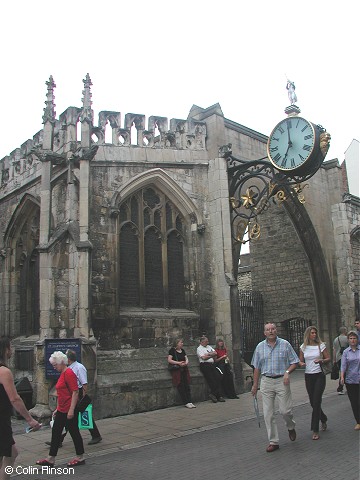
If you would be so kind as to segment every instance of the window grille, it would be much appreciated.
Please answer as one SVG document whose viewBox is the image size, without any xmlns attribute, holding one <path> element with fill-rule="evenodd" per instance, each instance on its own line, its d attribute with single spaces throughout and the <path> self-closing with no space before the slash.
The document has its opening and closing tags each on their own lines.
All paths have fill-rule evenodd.
<svg viewBox="0 0 360 480">
<path fill-rule="evenodd" d="M 299 352 L 300 346 L 303 342 L 304 338 L 304 333 L 307 327 L 311 324 L 310 320 L 307 320 L 301 317 L 296 317 L 287 320 L 283 322 L 285 329 L 286 338 L 292 346 L 297 353 Z"/>
<path fill-rule="evenodd" d="M 16 348 L 15 353 L 15 368 L 18 370 L 27 371 L 31 371 L 33 370 L 34 360 L 34 352 L 33 347 L 22 347 L 20 348 Z"/>
</svg>

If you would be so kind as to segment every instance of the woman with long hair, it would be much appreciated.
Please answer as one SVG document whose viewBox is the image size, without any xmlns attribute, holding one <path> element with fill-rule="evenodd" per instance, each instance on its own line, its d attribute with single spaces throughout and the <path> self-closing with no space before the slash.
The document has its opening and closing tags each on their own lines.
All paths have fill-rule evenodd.
<svg viewBox="0 0 360 480">
<path fill-rule="evenodd" d="M 326 345 L 319 337 L 317 326 L 309 326 L 304 333 L 304 343 L 300 346 L 299 359 L 300 359 L 299 366 L 305 366 L 305 383 L 311 406 L 312 406 L 311 429 L 313 431 L 312 440 L 319 440 L 319 424 L 321 421 L 321 430 L 324 431 L 327 429 L 327 417 L 321 408 L 322 397 L 326 384 L 326 377 L 322 369 L 322 365 L 330 361 L 330 356 L 327 350 Z"/>
<path fill-rule="evenodd" d="M 236 399 L 240 398 L 236 394 L 235 389 L 233 375 L 231 368 L 227 350 L 223 339 L 217 339 L 215 349 L 217 355 L 215 359 L 215 363 L 221 372 L 221 376 L 222 388 L 224 393 L 227 398 L 232 399 Z"/>
<path fill-rule="evenodd" d="M 173 342 L 173 347 L 169 350 L 168 357 L 168 363 L 171 368 L 172 379 L 173 385 L 177 387 L 179 393 L 183 403 L 187 408 L 196 408 L 196 406 L 192 403 L 190 385 L 190 375 L 188 367 L 189 360 L 183 347 L 183 339 L 178 338 Z"/>
<path fill-rule="evenodd" d="M 62 438 L 62 432 L 65 427 L 69 432 L 72 438 L 77 456 L 67 464 L 73 467 L 85 464 L 83 456 L 84 452 L 83 441 L 78 426 L 78 419 L 74 412 L 78 401 L 79 392 L 77 378 L 75 374 L 71 369 L 67 367 L 68 361 L 66 354 L 60 351 L 56 351 L 50 356 L 49 361 L 52 365 L 60 374 L 59 378 L 56 384 L 57 396 L 57 407 L 54 413 L 54 422 L 52 430 L 51 444 L 48 456 L 44 459 L 36 461 L 36 464 L 43 466 L 54 466 L 56 457 Z"/>
<path fill-rule="evenodd" d="M 347 335 L 349 343 L 349 347 L 344 350 L 341 360 L 341 364 L 340 381 L 342 385 L 346 385 L 348 396 L 356 422 L 354 429 L 360 431 L 360 347 L 357 333 L 354 331 L 350 331 Z"/>
<path fill-rule="evenodd" d="M 0 479 L 3 480 L 10 478 L 10 473 L 7 473 L 8 467 L 13 467 L 18 451 L 12 434 L 11 419 L 14 407 L 17 411 L 27 422 L 34 432 L 42 426 L 30 414 L 21 398 L 16 390 L 13 376 L 7 365 L 12 353 L 10 339 L 7 337 L 1 337 L 0 340 Z"/>
</svg>

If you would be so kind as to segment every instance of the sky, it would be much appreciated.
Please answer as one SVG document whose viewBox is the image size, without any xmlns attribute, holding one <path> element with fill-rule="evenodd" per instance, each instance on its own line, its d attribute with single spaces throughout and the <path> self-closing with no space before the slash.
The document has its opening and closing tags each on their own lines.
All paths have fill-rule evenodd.
<svg viewBox="0 0 360 480">
<path fill-rule="evenodd" d="M 96 126 L 99 110 L 121 111 L 122 123 L 126 113 L 145 114 L 146 120 L 152 115 L 174 118 L 186 118 L 193 104 L 205 108 L 219 102 L 225 117 L 266 135 L 285 117 L 284 110 L 289 104 L 286 88 L 287 77 L 295 83 L 301 115 L 316 124 L 321 124 L 332 135 L 331 145 L 326 159 L 338 158 L 341 163 L 353 138 L 360 140 L 359 110 L 360 106 L 359 40 L 358 36 L 360 5 L 358 1 L 331 2 L 320 0 L 293 2 L 278 0 L 224 0 L 215 3 L 209 0 L 155 1 L 70 1 L 18 0 L 14 2 L 3 2 L 0 23 L 1 66 L 0 85 L 0 159 L 9 154 L 41 129 L 47 89 L 45 83 L 51 74 L 56 82 L 55 99 L 57 117 L 69 106 L 82 107 L 83 80 L 88 72 L 92 81 L 92 99 Z"/>
</svg>

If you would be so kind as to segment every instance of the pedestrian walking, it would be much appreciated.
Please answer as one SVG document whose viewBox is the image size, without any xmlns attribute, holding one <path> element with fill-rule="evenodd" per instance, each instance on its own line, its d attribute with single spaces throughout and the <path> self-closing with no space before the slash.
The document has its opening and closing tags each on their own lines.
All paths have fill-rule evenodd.
<svg viewBox="0 0 360 480">
<path fill-rule="evenodd" d="M 333 360 L 334 364 L 337 364 L 340 373 L 341 367 L 341 361 L 342 355 L 344 351 L 348 346 L 347 332 L 347 328 L 343 326 L 339 330 L 339 335 L 334 339 L 333 344 Z M 340 380 L 340 374 L 339 376 L 339 380 L 338 384 L 337 391 L 340 396 L 345 394 L 344 390 L 344 386 Z"/>
<path fill-rule="evenodd" d="M 50 356 L 49 361 L 54 368 L 61 374 L 56 384 L 57 398 L 57 407 L 54 413 L 54 424 L 53 424 L 51 441 L 49 453 L 47 457 L 36 462 L 37 465 L 44 466 L 53 467 L 55 463 L 55 459 L 57 455 L 62 436 L 62 430 L 66 427 L 70 433 L 73 441 L 76 453 L 76 457 L 67 464 L 73 467 L 85 464 L 83 441 L 78 426 L 78 418 L 75 414 L 75 409 L 78 401 L 79 393 L 77 378 L 73 371 L 67 367 L 68 363 L 68 358 L 62 351 L 56 351 Z"/>
<path fill-rule="evenodd" d="M 88 385 L 87 370 L 83 364 L 77 361 L 76 351 L 71 350 L 67 350 L 66 353 L 68 359 L 68 363 L 69 367 L 76 375 L 79 389 L 79 402 L 87 393 Z M 92 418 L 93 424 L 93 428 L 89 430 L 92 438 L 88 443 L 88 445 L 93 445 L 98 443 L 102 441 L 102 438 L 98 429 L 95 422 L 94 418 Z"/>
<path fill-rule="evenodd" d="M 285 422 L 288 432 L 291 441 L 296 441 L 296 436 L 295 423 L 292 412 L 293 404 L 290 386 L 290 373 L 296 369 L 299 359 L 289 342 L 277 336 L 277 329 L 275 323 L 267 323 L 264 327 L 264 334 L 266 339 L 258 344 L 254 352 L 251 364 L 254 368 L 254 373 L 253 386 L 251 390 L 252 395 L 256 397 L 261 375 L 260 390 L 262 394 L 264 419 L 268 436 L 269 444 L 266 450 L 269 453 L 279 449 L 279 437 L 278 430 L 275 418 L 275 399 L 278 399 L 279 405 L 279 410 Z"/>
<path fill-rule="evenodd" d="M 360 347 L 357 332 L 353 331 L 350 331 L 347 336 L 349 343 L 349 347 L 344 350 L 341 362 L 341 370 L 340 377 L 341 383 L 346 385 L 348 396 L 356 423 L 354 429 L 360 431 Z"/>
<path fill-rule="evenodd" d="M 88 382 L 87 375 L 87 371 L 84 365 L 77 361 L 76 352 L 72 350 L 67 350 L 66 355 L 68 359 L 68 367 L 73 371 L 76 376 L 78 385 L 79 394 L 78 401 L 77 406 L 81 400 L 87 393 Z M 89 430 L 92 438 L 88 443 L 88 445 L 98 444 L 102 439 L 101 435 L 95 422 L 94 418 L 92 418 L 93 424 L 93 428 Z M 61 436 L 61 440 L 59 444 L 59 448 L 61 448 L 68 431 L 65 424 L 65 432 Z M 79 411 L 77 407 L 75 413 L 77 419 Z M 51 442 L 46 441 L 46 444 L 51 446 Z"/>
<path fill-rule="evenodd" d="M 218 339 L 216 342 L 215 350 L 217 354 L 215 361 L 216 366 L 221 370 L 222 374 L 221 378 L 223 391 L 226 397 L 230 399 L 237 399 L 239 398 L 236 394 L 233 375 L 227 350 L 223 339 Z"/>
<path fill-rule="evenodd" d="M 322 397 L 326 384 L 326 376 L 321 368 L 323 364 L 330 362 L 330 357 L 325 344 L 319 337 L 318 330 L 315 326 L 309 326 L 304 333 L 304 341 L 300 348 L 299 357 L 300 359 L 299 366 L 305 366 L 305 383 L 310 403 L 312 407 L 311 430 L 313 431 L 312 440 L 319 440 L 319 425 L 321 421 L 321 430 L 324 431 L 327 429 L 327 417 L 321 407 Z"/>
<path fill-rule="evenodd" d="M 220 374 L 217 370 L 215 364 L 215 359 L 217 355 L 216 351 L 209 345 L 208 337 L 204 336 L 200 338 L 200 344 L 197 348 L 197 354 L 200 364 L 200 370 L 208 384 L 210 390 L 209 397 L 213 403 L 221 402 L 225 402 L 225 400 L 221 394 L 221 381 Z"/>
<path fill-rule="evenodd" d="M 18 455 L 18 451 L 13 436 L 11 422 L 11 418 L 13 414 L 13 408 L 24 418 L 33 431 L 38 430 L 42 425 L 32 417 L 18 393 L 15 386 L 12 373 L 8 367 L 8 361 L 11 357 L 12 353 L 10 338 L 1 336 L 0 341 L 0 480 L 10 479 L 10 473 Z"/>
</svg>

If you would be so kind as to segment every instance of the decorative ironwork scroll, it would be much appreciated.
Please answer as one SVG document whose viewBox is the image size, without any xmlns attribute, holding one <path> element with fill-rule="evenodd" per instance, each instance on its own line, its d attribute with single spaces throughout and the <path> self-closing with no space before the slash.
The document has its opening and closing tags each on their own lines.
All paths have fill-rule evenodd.
<svg viewBox="0 0 360 480">
<path fill-rule="evenodd" d="M 305 175 L 291 175 L 280 172 L 268 161 L 266 157 L 251 161 L 246 161 L 233 157 L 231 149 L 231 144 L 230 144 L 219 149 L 220 156 L 227 159 L 228 167 L 229 198 L 231 214 L 231 226 L 233 241 L 242 243 L 259 238 L 261 233 L 261 229 L 258 220 L 258 216 L 262 213 L 271 205 L 270 200 L 275 204 L 281 205 L 287 199 L 288 191 L 292 195 L 297 197 L 301 204 L 305 202 L 303 191 L 306 186 L 305 182 L 314 175 L 315 171 Z M 247 231 L 248 239 L 244 241 L 244 236 Z"/>
</svg>

